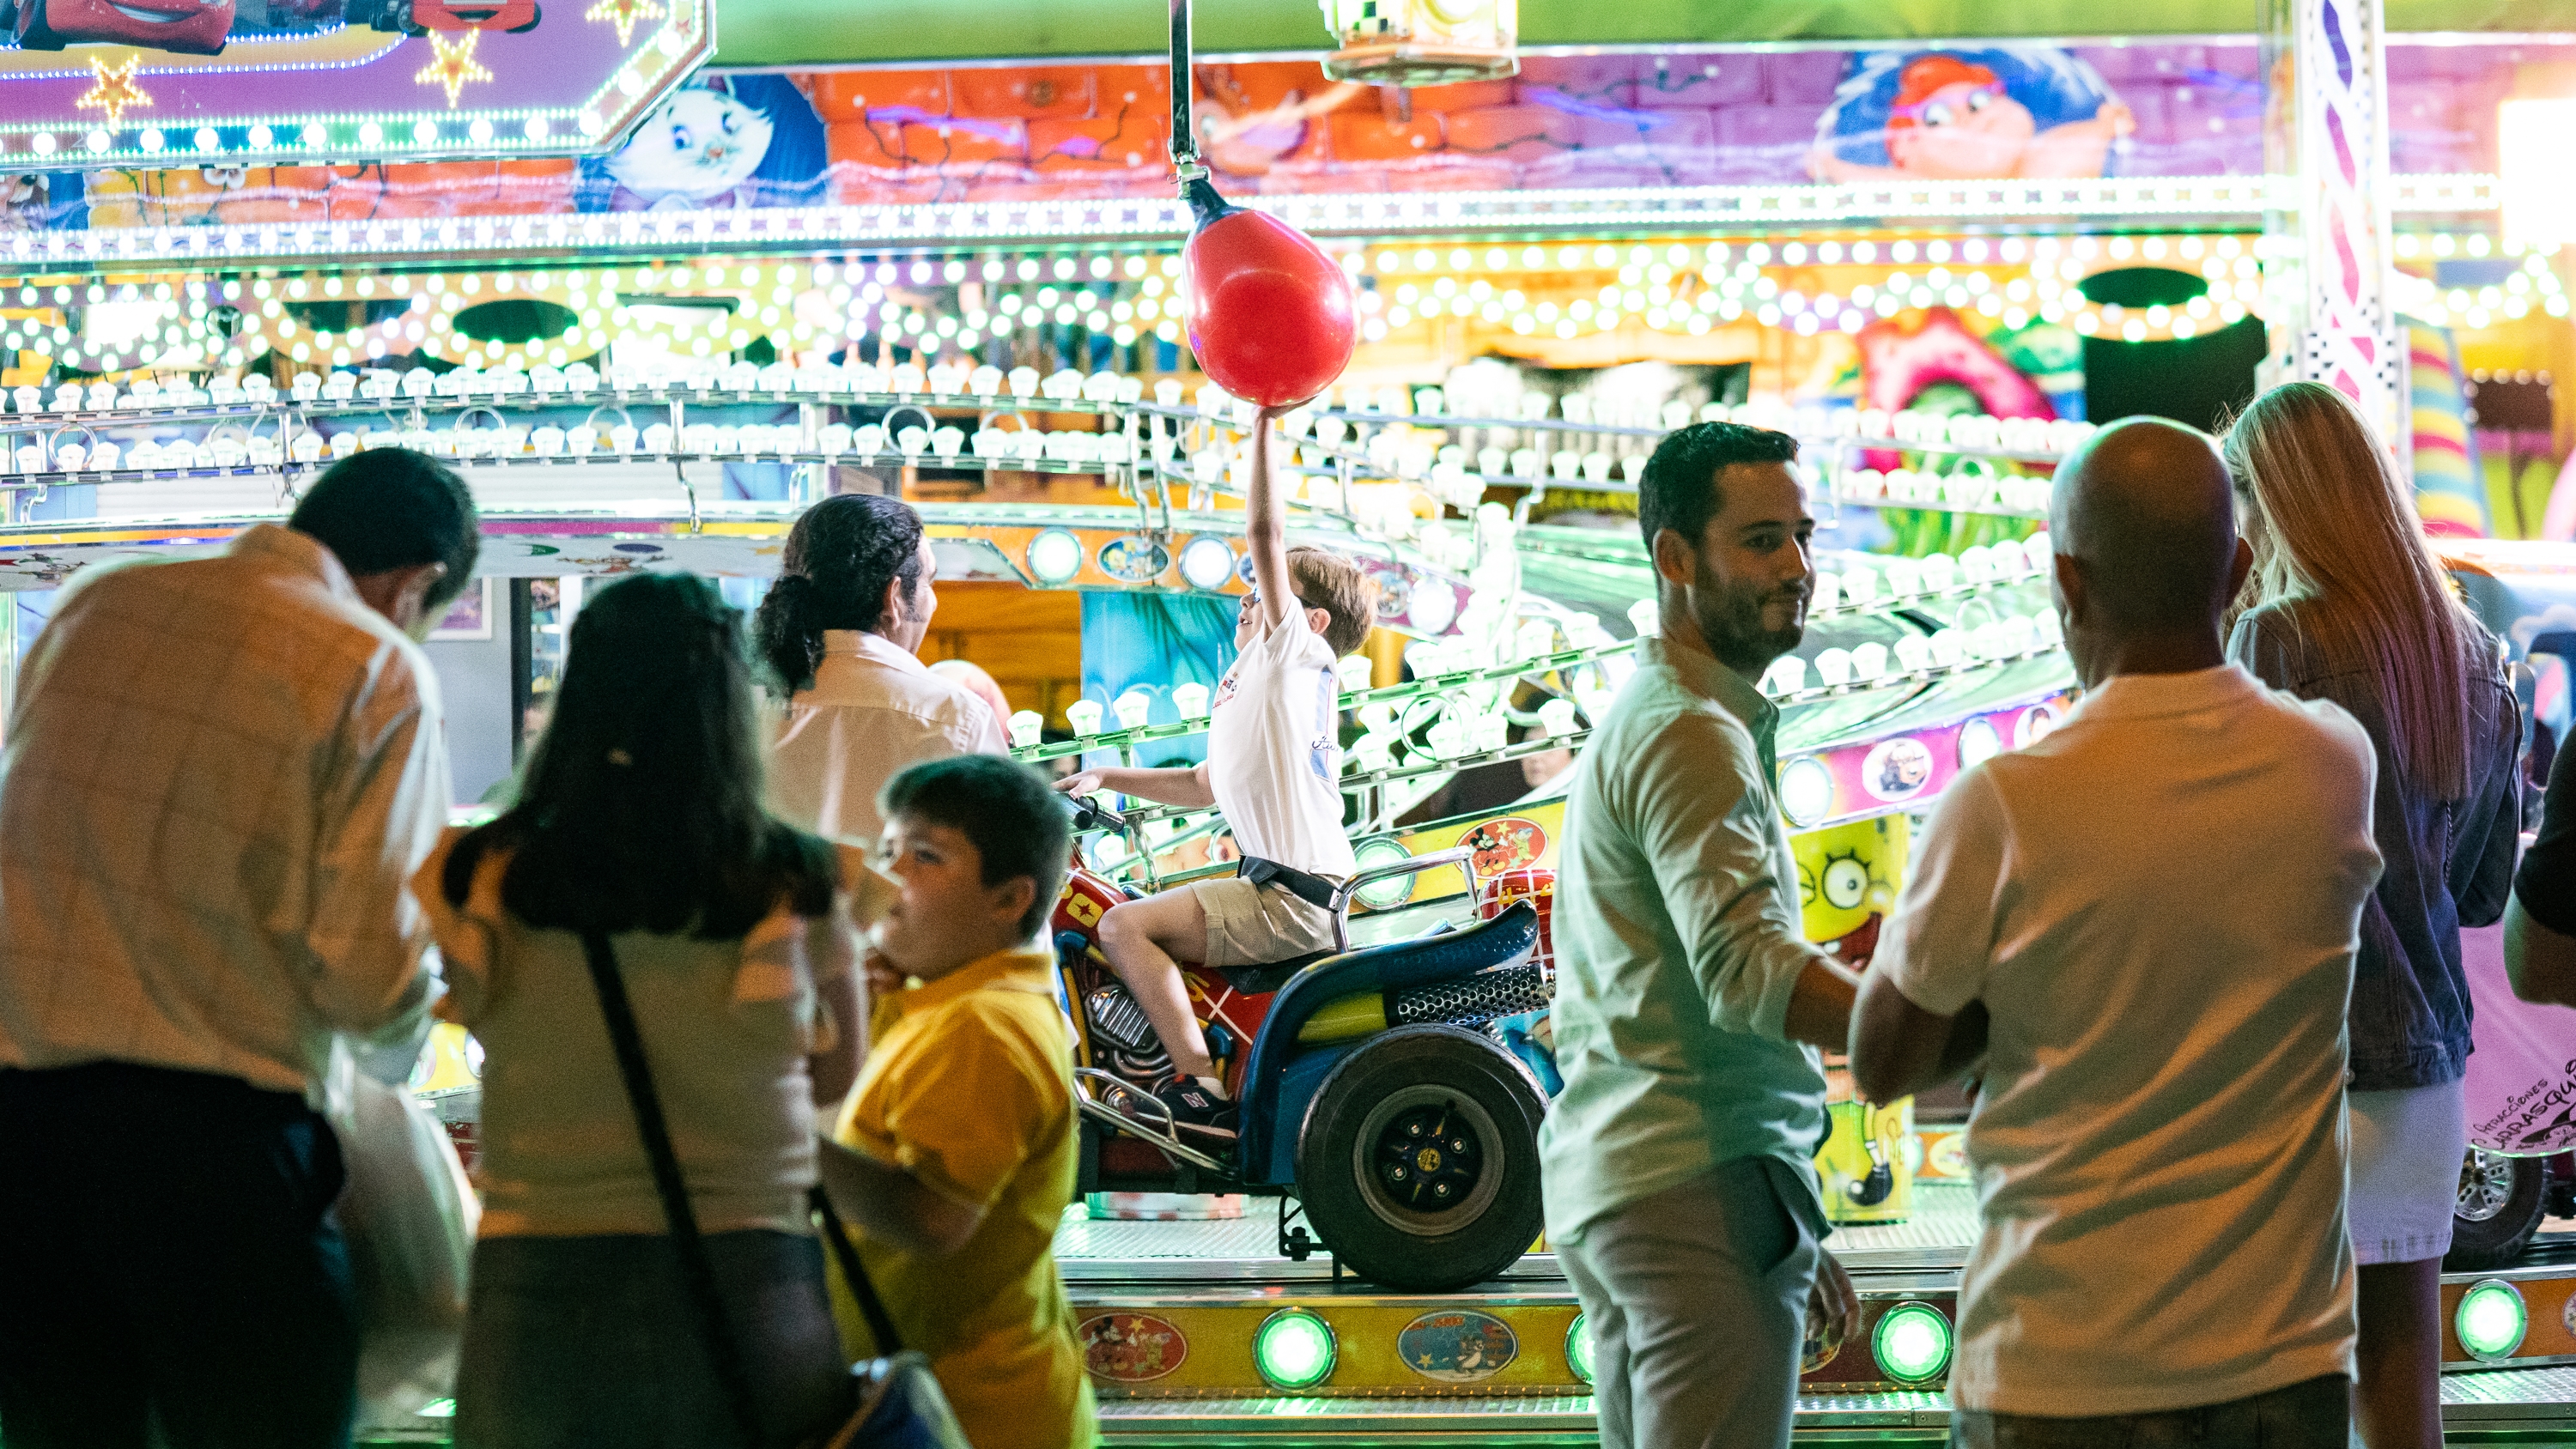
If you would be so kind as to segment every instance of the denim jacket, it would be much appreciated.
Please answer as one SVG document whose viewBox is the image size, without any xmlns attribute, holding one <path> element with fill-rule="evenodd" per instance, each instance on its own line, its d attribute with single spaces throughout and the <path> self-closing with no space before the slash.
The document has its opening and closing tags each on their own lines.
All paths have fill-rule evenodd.
<svg viewBox="0 0 2576 1449">
<path fill-rule="evenodd" d="M 2519 710 L 2499 664 L 2495 641 L 2481 629 L 2474 638 L 2481 666 L 2470 683 L 2471 787 L 2466 799 L 2450 803 L 2431 798 L 2402 781 L 2388 741 L 2387 711 L 2364 660 L 2333 657 L 2293 620 L 2294 600 L 2254 609 L 2238 621 L 2228 654 L 2273 687 L 2342 706 L 2364 726 L 2377 750 L 2379 787 L 2372 820 L 2385 871 L 2363 911 L 2349 1015 L 2352 1090 L 2389 1090 L 2446 1084 L 2463 1077 L 2471 1045 L 2471 1008 L 2461 958 L 2460 927 L 2490 925 L 2501 918 L 2510 889 L 2519 829 Z"/>
</svg>

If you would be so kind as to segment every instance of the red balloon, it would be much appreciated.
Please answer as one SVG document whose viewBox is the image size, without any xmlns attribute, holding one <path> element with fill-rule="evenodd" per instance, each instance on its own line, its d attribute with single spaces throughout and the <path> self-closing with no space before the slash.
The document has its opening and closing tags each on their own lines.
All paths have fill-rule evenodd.
<svg viewBox="0 0 2576 1449">
<path fill-rule="evenodd" d="M 1203 179 L 1191 182 L 1189 199 L 1200 220 L 1183 251 L 1187 337 L 1204 373 L 1229 394 L 1266 407 L 1300 403 L 1322 393 L 1347 367 L 1356 342 L 1356 312 L 1351 284 L 1341 267 L 1301 232 L 1268 214 L 1228 206 Z"/>
</svg>

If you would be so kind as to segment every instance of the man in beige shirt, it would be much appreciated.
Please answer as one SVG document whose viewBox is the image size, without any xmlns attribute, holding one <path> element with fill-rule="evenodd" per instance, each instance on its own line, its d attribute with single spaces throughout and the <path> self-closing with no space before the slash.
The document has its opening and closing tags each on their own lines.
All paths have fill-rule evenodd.
<svg viewBox="0 0 2576 1449">
<path fill-rule="evenodd" d="M 959 754 L 1007 752 L 1002 723 L 972 689 L 930 671 L 916 654 L 936 608 L 935 559 L 918 514 L 901 501 L 876 495 L 841 494 L 819 502 L 798 521 L 786 546 L 780 578 L 761 605 L 755 630 L 774 685 L 793 692 L 773 746 L 769 782 L 772 809 L 793 824 L 836 839 L 873 843 L 882 829 L 875 802 L 883 785 L 908 765 Z"/>
<path fill-rule="evenodd" d="M 2383 867 L 2370 822 L 2378 768 L 2368 733 L 2340 706 L 2271 690 L 2225 656 L 2220 623 L 2252 560 L 2236 531 L 2229 473 L 2207 436 L 2165 420 L 2130 418 L 2108 427 L 2058 466 L 2051 505 L 2054 601 L 2084 700 L 2048 737 L 1961 772 L 1936 803 L 1862 988 L 1849 1040 L 1852 1074 L 1864 1098 L 1883 1103 L 1973 1070 L 1981 1080 L 1965 1143 L 1981 1221 L 1960 1282 L 1951 1443 L 1966 1449 L 2189 1443 L 2204 1449 L 2343 1449 L 2351 1416 L 2356 1268 L 2347 1232 L 2347 1016 L 2363 910 Z"/>
<path fill-rule="evenodd" d="M 0 1430 L 11 1449 L 338 1448 L 350 1440 L 358 1343 L 356 1285 L 333 1207 L 343 1184 L 341 1149 L 313 1105 L 335 1033 L 415 1045 L 435 981 L 421 969 L 427 923 L 405 887 L 443 827 L 450 791 L 440 692 L 416 640 L 469 580 L 479 547 L 477 515 L 461 479 L 423 454 L 378 449 L 338 463 L 308 491 L 287 526 L 253 526 L 216 557 L 97 571 L 67 589 L 26 658 L 0 764 L 0 1281 Z"/>
</svg>

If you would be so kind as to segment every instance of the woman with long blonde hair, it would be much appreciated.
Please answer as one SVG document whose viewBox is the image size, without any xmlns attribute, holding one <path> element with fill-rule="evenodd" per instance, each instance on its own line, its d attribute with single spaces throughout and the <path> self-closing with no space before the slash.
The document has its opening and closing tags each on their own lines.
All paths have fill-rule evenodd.
<svg viewBox="0 0 2576 1449">
<path fill-rule="evenodd" d="M 2359 1337 L 2354 1420 L 2368 1449 L 2439 1449 L 2440 1259 L 2448 1249 L 2466 1133 L 2462 1080 L 2470 1047 L 2470 1005 L 2461 959 L 2460 928 L 2499 920 L 2509 892 L 2520 813 L 2515 760 L 2520 724 L 2495 640 L 2454 596 L 2385 447 L 2355 405 L 2330 386 L 2300 381 L 2265 392 L 2234 423 L 2223 442 L 2254 560 L 2228 654 L 2274 687 L 2342 706 L 2369 732 L 2379 761 L 2373 823 L 2384 872 L 2362 914 L 2349 1013 L 2351 1158 L 2347 1215 L 2359 1273 Z"/>
</svg>

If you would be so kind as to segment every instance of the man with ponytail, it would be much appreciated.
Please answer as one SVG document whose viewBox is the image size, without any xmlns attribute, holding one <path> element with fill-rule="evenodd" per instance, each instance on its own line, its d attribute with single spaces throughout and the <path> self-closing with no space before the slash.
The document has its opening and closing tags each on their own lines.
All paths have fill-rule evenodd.
<svg viewBox="0 0 2576 1449">
<path fill-rule="evenodd" d="M 786 821 L 830 837 L 873 844 L 882 828 L 875 801 L 884 784 L 912 764 L 963 754 L 1007 752 L 1001 720 L 976 692 L 927 668 L 915 655 L 935 610 L 934 557 L 918 514 L 900 499 L 845 493 L 818 502 L 799 519 L 786 544 L 781 574 L 755 617 L 756 645 L 773 689 L 788 705 L 775 740 L 769 775 L 771 806 Z"/>
</svg>

